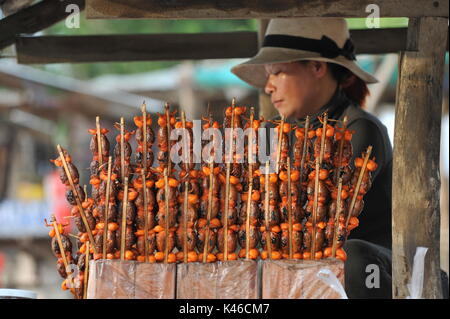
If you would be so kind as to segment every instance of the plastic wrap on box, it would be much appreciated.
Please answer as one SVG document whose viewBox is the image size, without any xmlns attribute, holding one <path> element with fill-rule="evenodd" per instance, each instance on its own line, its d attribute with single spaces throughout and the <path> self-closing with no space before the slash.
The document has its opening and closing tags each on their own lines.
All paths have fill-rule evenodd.
<svg viewBox="0 0 450 319">
<path fill-rule="evenodd" d="M 138 263 L 137 266 L 135 278 L 135 299 L 175 299 L 175 290 L 176 264 L 168 264 L 146 263 Z"/>
<path fill-rule="evenodd" d="M 339 299 L 341 295 L 332 288 L 317 277 L 318 271 L 322 268 L 328 268 L 334 273 L 342 285 L 344 285 L 344 263 L 336 259 L 324 259 L 319 261 L 305 260 L 267 260 L 263 262 L 262 271 L 262 299 Z"/>
<path fill-rule="evenodd" d="M 176 265 L 172 264 L 167 265 L 163 264 L 157 264 L 141 263 L 134 261 L 107 260 L 90 261 L 90 270 L 87 297 L 90 299 L 133 299 L 137 298 L 142 299 L 174 298 L 175 294 L 175 285 Z"/>
<path fill-rule="evenodd" d="M 177 268 L 177 299 L 255 299 L 259 298 L 258 272 L 258 264 L 254 261 L 239 260 L 237 261 L 232 261 L 212 263 L 197 263 L 179 264 Z"/>
</svg>

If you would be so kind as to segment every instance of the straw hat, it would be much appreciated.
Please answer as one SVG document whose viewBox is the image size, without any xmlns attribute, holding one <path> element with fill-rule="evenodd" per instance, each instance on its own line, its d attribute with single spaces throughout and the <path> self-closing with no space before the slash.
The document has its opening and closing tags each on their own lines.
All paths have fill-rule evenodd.
<svg viewBox="0 0 450 319">
<path fill-rule="evenodd" d="M 232 68 L 231 71 L 244 81 L 256 87 L 262 88 L 266 85 L 267 76 L 265 71 L 264 64 L 281 63 L 305 60 L 312 60 L 336 63 L 348 69 L 355 75 L 367 83 L 375 83 L 379 80 L 363 70 L 355 63 L 354 47 L 350 37 L 346 21 L 341 18 L 291 18 L 287 19 L 272 19 L 269 23 L 262 47 L 259 51 L 256 56 L 249 60 Z"/>
</svg>

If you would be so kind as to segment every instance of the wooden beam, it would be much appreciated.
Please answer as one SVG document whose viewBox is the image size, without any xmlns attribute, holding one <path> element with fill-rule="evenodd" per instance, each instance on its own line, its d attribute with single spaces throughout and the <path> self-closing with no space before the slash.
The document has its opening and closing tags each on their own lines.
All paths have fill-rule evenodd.
<svg viewBox="0 0 450 319">
<path fill-rule="evenodd" d="M 407 285 L 411 278 L 414 254 L 418 246 L 428 247 L 425 263 L 425 276 L 423 284 L 423 298 L 442 298 L 440 267 L 440 221 L 439 198 L 440 179 L 439 172 L 442 96 L 444 67 L 445 43 L 447 38 L 448 22 L 446 18 L 426 17 L 428 18 L 410 19 L 407 51 L 401 54 L 396 106 L 393 169 L 393 205 L 392 209 L 393 263 L 393 298 L 404 298 L 409 295 Z"/>
<path fill-rule="evenodd" d="M 23 64 L 70 63 L 93 62 L 173 60 L 202 59 L 242 58 L 254 56 L 258 49 L 258 36 L 256 32 L 229 32 L 227 33 L 171 34 L 106 35 L 21 37 L 17 38 L 16 47 L 18 62 Z M 366 54 L 381 54 L 398 52 L 406 49 L 406 28 L 351 30 L 351 36 L 356 46 L 357 53 Z"/>
<path fill-rule="evenodd" d="M 66 18 L 71 13 L 66 11 L 66 7 L 70 4 L 75 4 L 79 6 L 81 12 L 84 8 L 84 0 L 47 0 L 45 1 L 41 1 L 18 12 L 0 20 L 0 49 L 4 48 L 14 43 L 16 36 L 20 34 L 32 34 L 48 27 Z"/>
<path fill-rule="evenodd" d="M 366 7 L 370 4 L 377 4 L 380 9 L 380 17 L 413 17 L 436 16 L 448 17 L 448 11 L 449 7 L 448 0 L 417 0 L 413 2 L 409 0 L 305 0 L 258 1 L 250 0 L 245 1 L 241 0 L 214 1 L 206 0 L 162 1 L 152 0 L 86 0 L 86 11 L 88 19 L 137 19 L 141 18 L 149 19 L 268 19 L 282 17 L 367 17 Z"/>
<path fill-rule="evenodd" d="M 16 47 L 19 63 L 59 63 L 129 61 L 175 60 L 198 59 L 212 59 L 241 58 L 255 55 L 257 51 L 257 36 L 255 32 L 229 32 L 227 33 L 175 34 L 151 34 L 117 35 L 66 36 L 21 37 L 17 39 Z"/>
</svg>

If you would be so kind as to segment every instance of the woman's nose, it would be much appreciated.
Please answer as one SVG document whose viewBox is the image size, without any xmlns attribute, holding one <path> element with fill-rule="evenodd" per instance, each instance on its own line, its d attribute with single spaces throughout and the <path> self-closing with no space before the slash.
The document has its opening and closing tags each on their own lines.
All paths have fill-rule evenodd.
<svg viewBox="0 0 450 319">
<path fill-rule="evenodd" d="M 265 87 L 265 93 L 268 94 L 272 94 L 274 92 L 275 88 L 273 81 L 274 75 L 270 74 L 267 79 L 267 81 Z"/>
</svg>

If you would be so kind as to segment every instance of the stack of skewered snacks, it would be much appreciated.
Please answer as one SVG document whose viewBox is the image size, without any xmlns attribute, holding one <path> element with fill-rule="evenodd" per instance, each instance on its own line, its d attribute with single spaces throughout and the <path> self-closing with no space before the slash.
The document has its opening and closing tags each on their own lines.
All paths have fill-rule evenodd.
<svg viewBox="0 0 450 319">
<path fill-rule="evenodd" d="M 156 200 L 158 207 L 158 211 L 156 217 L 157 224 L 154 228 L 156 234 L 156 250 L 155 257 L 156 261 L 164 261 L 164 263 L 171 263 L 176 262 L 176 256 L 172 252 L 175 246 L 176 217 L 178 210 L 178 189 L 179 183 L 174 174 L 174 170 L 171 163 L 169 151 L 174 143 L 169 139 L 171 132 L 174 128 L 176 122 L 175 115 L 175 111 L 170 113 L 167 103 L 165 109 L 165 114 L 158 114 L 158 129 L 157 138 L 159 149 L 158 157 L 159 165 L 157 172 L 159 179 L 155 184 L 158 189 L 156 196 Z"/>
<path fill-rule="evenodd" d="M 216 246 L 217 240 L 217 233 L 216 229 L 222 226 L 218 217 L 220 206 L 220 182 L 218 176 L 221 168 L 213 162 L 216 155 L 214 152 L 215 148 L 213 147 L 215 142 L 219 142 L 214 135 L 211 135 L 211 143 L 204 141 L 202 147 L 202 170 L 201 174 L 202 182 L 202 193 L 200 201 L 199 218 L 196 225 L 197 237 L 197 248 L 200 253 L 198 260 L 204 262 L 212 262 L 216 261 L 216 256 L 213 252 Z M 220 125 L 217 121 L 213 121 L 212 117 L 209 113 L 209 118 L 202 118 L 206 123 L 203 124 L 203 131 L 210 129 L 214 133 L 213 129 L 219 129 Z"/>
<path fill-rule="evenodd" d="M 96 129 L 89 129 L 88 131 L 91 135 L 90 148 L 93 158 L 90 164 L 90 183 L 92 186 L 92 190 L 91 194 L 94 201 L 94 206 L 98 206 L 97 205 L 99 194 L 99 189 L 101 181 L 100 176 L 100 172 L 102 167 L 108 160 L 110 149 L 110 145 L 109 141 L 106 136 L 109 131 L 106 129 L 100 127 L 99 118 L 98 116 L 96 119 Z"/>
<path fill-rule="evenodd" d="M 157 113 L 158 117 L 158 121 L 157 122 L 158 126 L 157 137 L 158 147 L 158 151 L 157 158 L 159 166 L 158 168 L 159 172 L 163 172 L 166 167 L 168 168 L 168 173 L 170 174 L 172 169 L 171 166 L 170 155 L 170 151 L 171 147 L 175 144 L 175 141 L 170 141 L 170 136 L 172 128 L 173 129 L 176 122 L 175 113 L 176 115 L 176 110 L 172 112 L 169 111 L 169 106 L 167 103 L 165 106 L 165 113 L 163 114 Z"/>
<path fill-rule="evenodd" d="M 275 129 L 277 141 L 277 148 L 275 154 L 270 154 L 273 160 L 273 155 L 275 155 L 275 166 L 272 173 L 270 173 L 269 161 L 267 162 L 263 170 L 260 174 L 260 184 L 263 190 L 262 195 L 262 206 L 263 210 L 262 219 L 262 226 L 260 227 L 262 248 L 261 259 L 272 259 L 276 260 L 282 258 L 281 247 L 281 230 L 280 223 L 282 219 L 280 209 L 280 196 L 279 187 L 280 185 L 278 175 L 280 168 L 283 170 L 287 167 L 287 159 L 289 155 L 289 145 L 288 134 L 291 128 L 289 124 L 284 122 L 284 116 L 281 120 L 273 123 L 277 124 Z M 284 202 L 285 208 L 289 207 L 286 199 Z"/>
<path fill-rule="evenodd" d="M 175 128 L 183 130 L 181 136 L 183 143 L 180 154 L 182 160 L 179 165 L 180 169 L 179 173 L 180 183 L 178 202 L 180 206 L 180 213 L 178 216 L 178 227 L 175 235 L 177 250 L 178 248 L 177 260 L 181 262 L 195 262 L 199 259 L 196 250 L 196 238 L 195 227 L 198 217 L 200 191 L 198 179 L 200 173 L 194 169 L 195 165 L 193 157 L 193 123 L 186 121 L 184 112 L 182 110 L 182 116 L 181 120 L 175 124 Z"/>
<path fill-rule="evenodd" d="M 315 131 L 309 129 L 310 117 L 309 119 L 309 115 L 306 119 L 304 127 L 295 127 L 295 141 L 293 151 L 293 157 L 294 162 L 293 165 L 294 169 L 299 172 L 299 179 L 298 183 L 299 191 L 299 195 L 298 202 L 300 207 L 304 207 L 307 201 L 306 190 L 308 182 L 309 167 L 308 164 L 311 159 L 312 149 L 312 145 L 311 140 L 315 135 Z"/>
<path fill-rule="evenodd" d="M 326 247 L 324 251 L 324 257 L 331 257 L 346 260 L 346 254 L 342 247 L 345 239 L 345 220 L 348 209 L 347 199 L 349 196 L 349 188 L 352 175 L 352 170 L 350 166 L 350 161 L 353 154 L 351 142 L 353 131 L 346 129 L 347 118 L 345 117 L 341 128 L 338 124 L 335 128 L 334 142 L 333 167 L 332 171 L 333 181 L 333 186 L 331 189 L 331 202 L 328 208 L 328 221 L 325 231 L 326 243 Z"/>
<path fill-rule="evenodd" d="M 342 247 L 352 229 L 356 228 L 359 224 L 358 216 L 362 211 L 364 206 L 363 197 L 371 187 L 371 173 L 377 169 L 377 165 L 374 159 L 370 159 L 372 148 L 370 145 L 365 153 L 355 159 L 355 167 L 348 185 L 343 185 L 343 178 L 339 177 L 336 195 L 332 194 L 333 198 L 336 198 L 336 204 L 330 207 L 330 216 L 334 215 L 334 225 L 331 226 L 331 217 L 328 224 L 330 225 L 327 234 L 328 244 L 324 252 L 325 256 L 335 257 L 345 261 L 347 257 L 345 252 Z M 342 203 L 337 204 L 340 200 Z M 341 195 L 339 199 L 338 193 Z"/>
<path fill-rule="evenodd" d="M 217 247 L 219 251 L 217 257 L 220 261 L 237 260 L 237 255 L 235 252 L 237 248 L 237 233 L 238 229 L 237 222 L 237 214 L 238 196 L 242 189 L 242 185 L 240 182 L 242 171 L 242 164 L 243 158 L 238 158 L 239 154 L 236 151 L 236 137 L 239 132 L 237 129 L 242 129 L 242 117 L 246 110 L 246 107 L 236 107 L 234 98 L 232 104 L 233 105 L 226 108 L 223 128 L 225 131 L 225 153 L 224 151 L 225 174 L 219 174 L 221 185 L 221 194 L 219 218 L 222 226 L 218 231 L 218 236 Z"/>
<path fill-rule="evenodd" d="M 358 216 L 362 212 L 364 205 L 363 197 L 369 190 L 371 186 L 371 174 L 376 170 L 378 166 L 374 158 L 370 160 L 370 156 L 372 149 L 370 145 L 363 156 L 355 158 L 355 168 L 350 183 L 350 188 L 348 202 L 348 213 L 346 217 L 345 227 L 346 229 L 346 238 L 350 231 L 359 225 Z"/>
<path fill-rule="evenodd" d="M 136 207 L 134 202 L 137 197 L 138 193 L 132 186 L 132 177 L 133 169 L 131 162 L 132 149 L 129 141 L 134 133 L 126 130 L 123 118 L 121 118 L 120 125 L 115 124 L 120 133 L 116 137 L 116 145 L 114 151 L 115 158 L 113 167 L 113 171 L 118 177 L 118 184 L 119 188 L 117 194 L 117 200 L 119 200 L 117 221 L 119 226 L 117 230 L 117 242 L 120 249 L 116 253 L 115 257 L 118 257 L 122 260 L 135 260 L 138 254 L 137 250 L 134 248 L 136 243 L 135 228 Z"/>
<path fill-rule="evenodd" d="M 72 255 L 72 244 L 69 238 L 65 233 L 65 226 L 68 226 L 57 222 L 55 217 L 53 214 L 50 225 L 45 219 L 46 227 L 53 227 L 49 232 L 49 236 L 52 238 L 51 243 L 51 249 L 57 260 L 57 271 L 64 280 L 60 286 L 64 290 L 70 289 L 71 293 L 78 299 L 83 297 L 82 288 L 78 280 L 76 287 L 73 276 L 73 269 L 76 263 Z M 80 289 L 81 291 L 81 297 L 80 296 Z"/>
<path fill-rule="evenodd" d="M 156 225 L 155 218 L 155 214 L 156 202 L 154 186 L 154 176 L 151 168 L 154 160 L 153 153 L 151 149 L 154 142 L 154 133 L 151 127 L 152 120 L 149 114 L 147 114 L 145 104 L 142 105 L 142 116 L 134 116 L 134 122 L 137 127 L 135 135 L 137 144 L 136 155 L 135 173 L 136 177 L 133 181 L 133 187 L 138 193 L 135 203 L 137 209 L 136 222 L 136 226 L 137 230 L 135 234 L 137 238 L 136 248 L 139 255 L 136 260 L 143 262 L 156 262 L 155 258 L 153 254 L 156 246 L 156 235 L 153 229 Z"/>
<path fill-rule="evenodd" d="M 258 130 L 261 125 L 261 120 L 254 119 L 254 111 L 252 107 L 250 117 L 246 123 L 245 130 L 249 130 L 248 140 L 246 141 L 244 154 L 245 158 L 243 166 L 244 167 L 243 186 L 243 192 L 241 198 L 241 207 L 238 222 L 240 226 L 238 237 L 241 248 L 239 252 L 239 258 L 256 259 L 259 255 L 259 251 L 257 247 L 260 241 L 260 231 L 259 233 L 260 221 L 259 219 L 261 211 L 259 206 L 261 198 L 259 178 L 258 174 L 259 170 L 259 164 L 257 160 L 258 146 Z"/>
<path fill-rule="evenodd" d="M 78 238 L 78 245 L 82 254 L 86 254 L 88 259 L 91 252 L 95 254 L 97 253 L 96 249 L 92 245 L 92 250 L 87 248 L 88 242 L 93 243 L 94 241 L 94 232 L 93 228 L 95 221 L 91 213 L 92 204 L 92 200 L 87 200 L 86 197 L 85 191 L 79 184 L 79 174 L 77 169 L 73 163 L 69 154 L 58 145 L 57 147 L 59 155 L 57 159 L 51 160 L 55 165 L 61 169 L 60 176 L 60 180 L 66 187 L 66 198 L 69 204 L 72 205 L 71 213 L 76 225 L 80 232 L 83 231 Z M 78 276 L 75 279 L 75 284 L 73 292 L 77 297 L 83 296 L 83 292 L 79 290 L 85 279 Z M 54 216 L 52 222 L 54 226 L 56 236 L 59 237 L 59 231 Z M 63 259 L 67 270 L 68 262 L 64 256 Z M 71 249 L 70 239 L 62 239 L 69 244 Z M 61 251 L 63 248 L 63 243 L 59 243 L 60 249 Z M 80 257 L 79 253 L 76 258 Z"/>
<path fill-rule="evenodd" d="M 260 176 L 260 184 L 264 191 L 261 193 L 263 212 L 262 217 L 262 226 L 260 227 L 262 248 L 261 257 L 263 259 L 281 259 L 280 247 L 281 237 L 281 229 L 279 225 L 280 221 L 280 213 L 278 205 L 279 200 L 278 181 L 278 177 L 276 173 L 270 173 L 268 162 L 267 162 Z"/>
<path fill-rule="evenodd" d="M 280 184 L 279 193 L 281 200 L 280 209 L 281 215 L 281 249 L 283 258 L 288 259 L 301 259 L 302 257 L 301 251 L 303 238 L 302 227 L 302 222 L 305 214 L 299 202 L 300 187 L 298 183 L 300 175 L 299 171 L 295 170 L 291 170 L 289 158 L 286 164 L 287 169 L 281 168 L 279 175 Z"/>
<path fill-rule="evenodd" d="M 279 139 L 277 158 L 278 158 L 279 195 L 281 200 L 280 207 L 280 219 L 281 237 L 280 246 L 283 258 L 288 259 L 301 259 L 302 233 L 302 221 L 304 217 L 304 211 L 299 204 L 300 200 L 300 190 L 299 186 L 300 172 L 297 170 L 292 170 L 289 154 L 290 147 L 289 138 L 289 134 L 291 131 L 291 124 L 285 123 L 282 118 L 281 123 L 276 127 Z"/>
<path fill-rule="evenodd" d="M 308 176 L 308 181 L 307 191 L 308 201 L 306 209 L 307 222 L 306 223 L 306 229 L 304 233 L 304 248 L 303 259 L 320 259 L 324 256 L 322 251 L 325 240 L 325 235 L 324 230 L 326 226 L 327 213 L 328 203 L 330 199 L 330 189 L 333 185 L 329 175 L 329 171 L 332 166 L 332 157 L 334 129 L 331 125 L 327 124 L 327 114 L 325 113 L 324 118 L 320 121 L 324 124 L 315 130 L 315 139 L 313 149 L 314 161 L 309 162 L 311 170 Z"/>
</svg>

